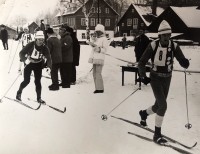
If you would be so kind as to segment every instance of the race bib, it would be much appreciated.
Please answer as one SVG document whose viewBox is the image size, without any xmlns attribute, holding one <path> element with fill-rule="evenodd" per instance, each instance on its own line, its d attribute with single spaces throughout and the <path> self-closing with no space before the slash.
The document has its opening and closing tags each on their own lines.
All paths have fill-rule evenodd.
<svg viewBox="0 0 200 154">
<path fill-rule="evenodd" d="M 158 47 L 154 58 L 154 64 L 157 66 L 165 66 L 166 62 L 167 48 Z"/>
<path fill-rule="evenodd" d="M 40 52 L 34 49 L 30 57 L 34 59 L 41 59 L 42 58 L 42 54 L 40 54 Z"/>
</svg>

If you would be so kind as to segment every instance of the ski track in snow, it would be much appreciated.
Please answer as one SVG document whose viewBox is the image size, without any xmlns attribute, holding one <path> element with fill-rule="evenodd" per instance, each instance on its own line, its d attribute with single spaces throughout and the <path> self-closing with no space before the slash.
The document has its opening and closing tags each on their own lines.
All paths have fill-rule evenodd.
<svg viewBox="0 0 200 154">
<path fill-rule="evenodd" d="M 139 87 L 134 84 L 134 74 L 131 72 L 125 72 L 124 86 L 121 86 L 121 65 L 127 66 L 127 63 L 117 60 L 115 57 L 134 62 L 135 60 L 134 47 L 129 47 L 124 50 L 120 47 L 114 48 L 110 46 L 107 53 L 113 56 L 106 56 L 105 65 L 102 72 L 104 83 L 105 93 L 101 94 L 93 94 L 94 86 L 91 69 L 92 65 L 88 63 L 91 48 L 87 45 L 81 45 L 81 49 L 80 66 L 77 67 L 77 80 L 79 83 L 69 89 L 61 89 L 53 92 L 48 90 L 48 86 L 52 83 L 50 79 L 42 78 L 42 98 L 50 105 L 63 110 L 65 106 L 67 111 L 63 114 L 51 109 L 47 106 L 43 106 L 37 111 L 33 111 L 25 107 L 4 98 L 2 103 L 0 103 L 0 142 L 1 144 L 0 153 L 19 154 L 32 154 L 36 153 L 61 154 L 65 153 L 76 154 L 80 154 L 84 153 L 91 154 L 130 154 L 134 153 L 141 154 L 177 154 L 179 153 L 169 148 L 159 146 L 153 143 L 147 142 L 126 133 L 129 131 L 136 133 L 152 138 L 153 134 L 129 124 L 110 117 L 112 115 L 132 121 L 139 122 L 140 118 L 138 113 L 140 109 L 145 109 L 154 103 L 154 97 L 150 85 L 146 86 L 142 84 L 142 89 L 133 94 L 109 115 L 107 121 L 101 121 L 101 115 L 107 114 Z M 189 118 L 192 128 L 188 130 L 184 127 L 187 123 L 185 85 L 185 77 L 183 72 L 174 72 L 168 97 L 168 109 L 163 124 L 162 133 L 190 146 L 197 141 L 197 145 L 193 150 L 183 149 L 195 153 L 200 153 L 200 125 L 199 121 L 200 117 L 200 106 L 199 102 L 200 98 L 200 85 L 199 74 L 195 73 L 187 74 L 187 83 Z M 1 87 L 0 92 L 0 97 L 2 97 L 18 76 L 19 52 L 22 44 L 16 50 L 17 42 L 13 41 L 12 51 L 3 50 L 2 44 L 0 47 L 0 83 Z M 182 50 L 187 58 L 191 58 L 189 69 L 200 71 L 200 64 L 199 60 L 200 54 L 200 47 L 195 47 L 181 46 Z M 33 76 L 30 83 L 24 90 L 22 96 L 23 101 L 34 107 L 39 104 L 26 100 L 28 98 L 36 99 L 35 87 Z M 5 96 L 14 98 L 20 84 L 23 78 L 21 74 Z M 154 115 L 148 117 L 147 122 L 150 128 L 154 129 Z M 183 70 L 175 59 L 174 68 Z M 10 74 L 8 72 L 14 56 L 14 59 Z M 43 75 L 48 76 L 44 69 Z M 13 40 L 9 40 L 10 46 Z"/>
</svg>

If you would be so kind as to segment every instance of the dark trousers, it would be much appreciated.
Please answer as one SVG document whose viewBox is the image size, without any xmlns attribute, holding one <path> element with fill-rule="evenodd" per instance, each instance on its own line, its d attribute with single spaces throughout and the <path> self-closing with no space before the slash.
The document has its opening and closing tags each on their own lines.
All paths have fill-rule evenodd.
<svg viewBox="0 0 200 154">
<path fill-rule="evenodd" d="M 52 84 L 56 86 L 58 86 L 58 71 L 60 67 L 60 63 L 55 63 L 53 64 L 52 65 L 51 74 Z"/>
<path fill-rule="evenodd" d="M 4 49 L 7 49 L 8 51 L 8 40 L 2 40 L 3 45 Z"/>
<path fill-rule="evenodd" d="M 72 63 L 71 76 L 71 82 L 76 82 L 76 65 L 75 67 L 74 63 Z"/>
<path fill-rule="evenodd" d="M 34 72 L 35 82 L 34 80 L 36 88 L 37 99 L 41 98 L 41 91 L 42 87 L 41 84 L 42 68 L 42 62 L 39 63 L 31 63 L 26 66 L 25 65 L 24 72 L 24 79 L 22 83 L 20 85 L 19 89 L 17 93 L 20 94 L 21 94 L 23 89 L 30 83 L 30 78 L 32 70 Z"/>
<path fill-rule="evenodd" d="M 164 116 L 167 109 L 167 98 L 170 85 L 171 81 L 171 76 L 169 77 L 160 77 L 156 74 L 151 72 L 150 74 L 151 82 L 151 86 L 156 100 L 154 105 L 152 107 L 152 111 L 158 115 L 160 116 Z"/>
<path fill-rule="evenodd" d="M 60 68 L 60 73 L 62 82 L 62 86 L 65 86 L 70 87 L 71 83 L 71 73 L 72 63 L 61 63 Z"/>
</svg>

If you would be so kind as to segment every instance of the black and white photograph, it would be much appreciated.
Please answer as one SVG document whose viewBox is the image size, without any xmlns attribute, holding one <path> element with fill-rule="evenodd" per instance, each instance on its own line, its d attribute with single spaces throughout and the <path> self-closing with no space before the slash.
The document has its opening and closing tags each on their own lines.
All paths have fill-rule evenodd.
<svg viewBox="0 0 200 154">
<path fill-rule="evenodd" d="M 200 154 L 200 149 L 200 51 L 200 0 L 0 0 L 0 154 Z"/>
</svg>

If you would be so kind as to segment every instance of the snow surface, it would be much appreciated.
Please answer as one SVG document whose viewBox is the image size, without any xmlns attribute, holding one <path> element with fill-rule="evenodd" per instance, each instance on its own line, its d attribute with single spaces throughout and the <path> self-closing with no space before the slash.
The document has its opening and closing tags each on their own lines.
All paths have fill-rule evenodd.
<svg viewBox="0 0 200 154">
<path fill-rule="evenodd" d="M 82 154 L 157 154 L 178 154 L 178 152 L 166 147 L 162 147 L 154 143 L 149 142 L 128 134 L 129 131 L 152 138 L 153 134 L 130 124 L 110 117 L 111 115 L 127 119 L 132 121 L 139 122 L 140 118 L 138 113 L 140 109 L 145 109 L 154 103 L 154 97 L 150 85 L 146 86 L 142 84 L 142 89 L 132 95 L 113 111 L 111 111 L 138 88 L 134 83 L 134 74 L 131 72 L 125 72 L 125 86 L 121 85 L 121 65 L 127 66 L 128 64 L 113 57 L 116 57 L 133 62 L 135 61 L 134 52 L 134 47 L 129 47 L 124 50 L 120 47 L 114 48 L 110 46 L 107 53 L 113 56 L 106 56 L 106 61 L 103 70 L 103 76 L 105 89 L 105 93 L 101 94 L 93 94 L 94 86 L 92 72 L 89 72 L 92 67 L 88 62 L 90 51 L 90 47 L 82 44 L 81 49 L 80 65 L 77 69 L 77 79 L 78 83 L 69 89 L 61 89 L 58 91 L 49 91 L 47 87 L 51 84 L 51 80 L 42 77 L 42 98 L 50 105 L 63 110 L 65 106 L 67 111 L 63 114 L 43 105 L 38 111 L 31 110 L 13 101 L 3 98 L 3 102 L 0 105 L 0 154 Z M 200 85 L 199 74 L 192 73 L 187 75 L 188 108 L 189 110 L 189 121 L 192 125 L 191 129 L 186 129 L 184 124 L 187 124 L 186 97 L 185 92 L 185 78 L 184 73 L 174 71 L 170 91 L 168 97 L 168 109 L 163 124 L 162 133 L 189 146 L 198 141 L 197 145 L 193 150 L 183 149 L 196 154 L 200 153 L 200 125 L 199 121 L 200 117 L 200 91 L 199 87 Z M 23 79 L 23 76 L 17 74 L 19 59 L 18 54 L 22 45 L 15 41 L 9 40 L 10 50 L 3 50 L 2 44 L 0 47 L 0 86 L 0 99 L 5 95 L 14 98 L 19 86 Z M 200 55 L 200 47 L 181 46 L 186 57 L 191 59 L 191 64 L 189 69 L 199 71 L 200 65 L 199 59 Z M 39 104 L 26 100 L 30 98 L 36 99 L 35 86 L 33 77 L 31 77 L 31 82 L 24 90 L 22 96 L 23 101 L 34 108 Z M 149 127 L 154 129 L 154 114 L 147 119 Z M 108 121 L 101 120 L 101 115 L 111 112 L 108 116 Z M 179 65 L 175 60 L 175 69 L 183 69 Z M 13 64 L 9 74 L 8 72 L 13 59 Z M 43 74 L 47 75 L 44 69 Z M 181 146 L 175 145 L 181 148 Z"/>
</svg>

